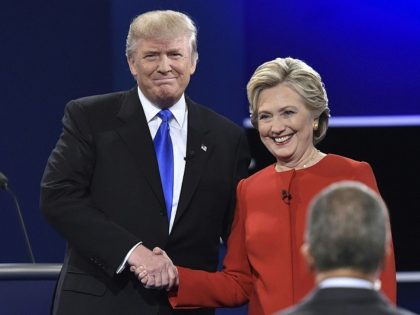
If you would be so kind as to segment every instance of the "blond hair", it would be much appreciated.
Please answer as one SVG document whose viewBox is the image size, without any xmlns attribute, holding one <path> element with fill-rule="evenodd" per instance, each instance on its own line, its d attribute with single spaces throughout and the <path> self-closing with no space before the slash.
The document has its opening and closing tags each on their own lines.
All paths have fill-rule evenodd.
<svg viewBox="0 0 420 315">
<path fill-rule="evenodd" d="M 165 39 L 183 36 L 187 36 L 189 40 L 190 49 L 192 60 L 195 64 L 198 60 L 197 41 L 197 29 L 192 19 L 185 14 L 180 12 L 169 10 L 157 10 L 153 11 L 147 12 L 136 17 L 130 25 L 126 41 L 126 56 L 131 57 L 137 48 L 139 39 Z"/>
<path fill-rule="evenodd" d="M 288 57 L 286 58 L 277 58 L 260 65 L 253 74 L 247 85 L 247 94 L 250 107 L 251 121 L 256 128 L 258 124 L 257 118 L 258 112 L 258 100 L 260 95 L 263 90 L 282 84 L 286 84 L 300 95 L 308 109 L 314 112 L 318 120 L 318 127 L 314 132 L 313 140 L 314 144 L 320 142 L 325 136 L 328 127 L 329 115 L 330 111 L 328 105 L 328 100 L 325 88 L 320 76 L 315 70 L 301 60 Z"/>
</svg>

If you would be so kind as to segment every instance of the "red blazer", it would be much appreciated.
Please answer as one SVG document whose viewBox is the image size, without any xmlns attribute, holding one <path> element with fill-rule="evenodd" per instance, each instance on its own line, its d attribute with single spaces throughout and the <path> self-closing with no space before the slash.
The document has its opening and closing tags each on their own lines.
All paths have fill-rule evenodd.
<svg viewBox="0 0 420 315">
<path fill-rule="evenodd" d="M 368 163 L 355 161 L 341 156 L 329 154 L 318 163 L 308 168 L 283 172 L 276 172 L 274 166 L 271 165 L 239 183 L 237 191 L 237 208 L 222 272 L 211 273 L 179 267 L 180 284 L 177 292 L 171 293 L 170 302 L 174 307 L 203 307 L 234 306 L 249 302 L 249 315 L 270 314 L 295 304 L 314 287 L 314 278 L 300 252 L 300 248 L 303 242 L 308 204 L 316 194 L 331 183 L 342 180 L 356 180 L 364 183 L 376 191 L 378 190 L 373 171 Z M 392 301 L 396 301 L 396 282 L 393 250 L 387 261 L 381 277 L 383 291 Z M 286 196 L 291 196 L 290 201 Z"/>
</svg>

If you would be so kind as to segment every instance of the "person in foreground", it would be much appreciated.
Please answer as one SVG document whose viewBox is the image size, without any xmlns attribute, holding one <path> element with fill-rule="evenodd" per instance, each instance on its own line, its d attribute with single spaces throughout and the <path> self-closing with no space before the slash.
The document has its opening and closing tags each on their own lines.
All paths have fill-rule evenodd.
<svg viewBox="0 0 420 315">
<path fill-rule="evenodd" d="M 414 313 L 394 307 L 378 290 L 379 284 L 378 275 L 383 265 L 385 258 L 390 253 L 390 228 L 387 209 L 379 195 L 362 183 L 353 181 L 342 181 L 329 186 L 316 196 L 309 208 L 308 220 L 302 252 L 308 264 L 315 273 L 316 277 L 317 288 L 298 305 L 276 315 L 325 315 L 346 314 L 409 315 Z"/>
<path fill-rule="evenodd" d="M 41 185 L 41 206 L 48 221 L 69 242 L 65 259 L 57 287 L 53 310 L 54 314 L 212 314 L 214 310 L 173 311 L 164 292 L 147 290 L 129 270 L 129 266 L 144 266 L 156 283 L 173 283 L 176 278 L 176 269 L 170 260 L 161 255 L 153 255 L 151 249 L 157 246 L 166 250 L 175 264 L 210 271 L 217 270 L 220 237 L 226 238 L 233 218 L 236 184 L 248 173 L 249 155 L 245 134 L 240 127 L 212 111 L 194 102 L 183 94 L 194 71 L 198 61 L 196 29 L 192 20 L 184 14 L 174 11 L 152 11 L 139 16 L 131 23 L 127 38 L 126 54 L 129 67 L 137 83 L 136 87 L 128 91 L 82 98 L 70 102 L 66 107 L 63 123 L 64 127 L 60 138 L 48 161 Z"/>
<path fill-rule="evenodd" d="M 300 254 L 308 205 L 313 196 L 331 183 L 345 179 L 361 181 L 377 192 L 378 188 L 372 169 L 368 163 L 356 161 L 342 156 L 320 152 L 315 146 L 326 134 L 329 117 L 328 99 L 320 75 L 301 60 L 290 58 L 277 58 L 258 67 L 247 85 L 248 98 L 250 103 L 251 119 L 258 131 L 262 142 L 275 158 L 276 162 L 240 182 L 237 188 L 237 207 L 222 271 L 214 273 L 190 269 L 178 264 L 179 286 L 170 292 L 170 303 L 175 307 L 202 307 L 235 306 L 248 302 L 249 315 L 269 314 L 295 304 L 314 287 L 314 279 Z M 394 255 L 392 249 L 381 275 L 384 293 L 394 302 L 396 297 L 396 285 Z M 153 278 L 149 278 L 146 271 L 139 267 L 134 271 L 147 287 L 153 285 Z"/>
</svg>

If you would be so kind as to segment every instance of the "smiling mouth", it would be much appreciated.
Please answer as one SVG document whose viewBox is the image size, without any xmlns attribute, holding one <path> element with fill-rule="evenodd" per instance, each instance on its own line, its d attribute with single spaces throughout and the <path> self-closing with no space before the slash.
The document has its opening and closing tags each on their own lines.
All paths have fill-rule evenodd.
<svg viewBox="0 0 420 315">
<path fill-rule="evenodd" d="M 282 144 L 288 141 L 293 135 L 293 134 L 289 135 L 288 135 L 280 137 L 276 137 L 272 138 L 275 143 L 278 144 Z"/>
<path fill-rule="evenodd" d="M 153 81 L 155 86 L 159 87 L 160 86 L 171 86 L 175 84 L 176 80 L 176 78 L 162 78 L 158 79 L 154 79 Z"/>
<path fill-rule="evenodd" d="M 154 79 L 154 81 L 159 83 L 160 82 L 170 82 L 176 79 L 175 77 L 169 77 L 171 78 L 167 77 L 169 78 L 160 78 Z"/>
</svg>

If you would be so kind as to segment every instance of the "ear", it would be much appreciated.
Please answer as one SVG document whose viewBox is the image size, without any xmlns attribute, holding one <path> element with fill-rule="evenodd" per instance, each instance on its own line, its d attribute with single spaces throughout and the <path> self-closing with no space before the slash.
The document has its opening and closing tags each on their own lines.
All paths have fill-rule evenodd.
<svg viewBox="0 0 420 315">
<path fill-rule="evenodd" d="M 313 120 L 313 129 L 314 131 L 318 130 L 319 124 L 319 117 L 315 117 Z"/>
<path fill-rule="evenodd" d="M 197 61 L 192 60 L 192 63 L 190 69 L 190 75 L 193 75 L 195 72 L 197 64 Z"/>
<path fill-rule="evenodd" d="M 390 233 L 391 232 L 387 231 L 387 238 L 385 246 L 385 261 L 386 259 L 392 252 L 392 246 L 390 238 Z"/>
<path fill-rule="evenodd" d="M 386 229 L 386 233 L 385 252 L 385 258 L 389 256 L 392 252 L 392 236 L 390 222 L 389 217 L 389 213 L 386 207 L 385 205 L 385 207 Z"/>
<path fill-rule="evenodd" d="M 314 266 L 314 259 L 310 252 L 310 248 L 308 243 L 304 242 L 306 243 L 303 243 L 300 249 L 301 253 L 305 259 L 310 269 L 313 270 Z"/>
<path fill-rule="evenodd" d="M 136 77 L 137 73 L 137 71 L 135 65 L 135 58 L 134 60 L 133 56 L 128 56 L 127 58 L 127 62 L 129 66 L 131 74 L 135 77 Z"/>
</svg>

